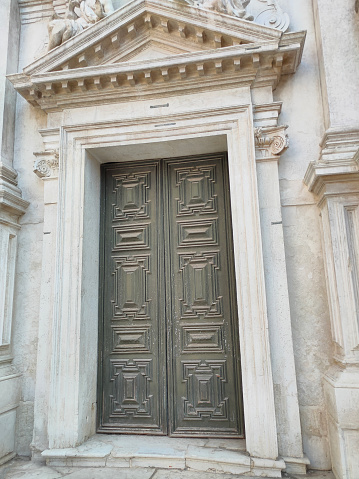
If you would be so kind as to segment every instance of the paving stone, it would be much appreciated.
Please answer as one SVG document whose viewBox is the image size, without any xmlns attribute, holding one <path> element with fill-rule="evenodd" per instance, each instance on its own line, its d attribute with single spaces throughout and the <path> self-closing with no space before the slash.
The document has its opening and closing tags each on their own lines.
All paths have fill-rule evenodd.
<svg viewBox="0 0 359 479">
<path fill-rule="evenodd" d="M 35 479 L 39 478 L 44 479 L 58 479 L 63 477 L 62 473 L 44 465 L 39 465 L 35 463 L 28 461 L 19 460 L 15 460 L 10 464 L 3 467 L 0 471 L 0 479 Z"/>
<path fill-rule="evenodd" d="M 130 468 L 132 469 L 118 468 L 119 469 L 111 468 L 108 469 L 104 468 L 80 468 L 74 471 L 64 477 L 71 479 L 150 479 L 154 474 L 154 469 L 140 468 L 142 469 Z"/>
</svg>

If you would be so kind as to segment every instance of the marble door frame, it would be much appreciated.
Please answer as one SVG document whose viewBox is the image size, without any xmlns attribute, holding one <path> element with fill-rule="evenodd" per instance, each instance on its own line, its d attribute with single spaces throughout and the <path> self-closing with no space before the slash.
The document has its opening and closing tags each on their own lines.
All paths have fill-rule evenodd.
<svg viewBox="0 0 359 479">
<path fill-rule="evenodd" d="M 40 330 L 46 328 L 50 342 L 40 347 L 38 355 L 51 358 L 51 367 L 45 372 L 38 368 L 38 374 L 46 374 L 49 385 L 48 393 L 38 391 L 35 407 L 35 428 L 34 437 L 44 435 L 44 419 L 40 417 L 40 408 L 48 404 L 46 435 L 49 449 L 72 447 L 80 444 L 96 432 L 98 309 L 100 186 L 100 164 L 105 161 L 100 154 L 108 148 L 136 146 L 146 144 L 149 148 L 173 141 L 178 144 L 195 143 L 204 139 L 226 138 L 231 199 L 233 235 L 243 390 L 244 417 L 246 436 L 246 448 L 259 472 L 273 470 L 278 477 L 285 463 L 278 459 L 278 449 L 276 415 L 268 324 L 258 192 L 252 104 L 213 109 L 196 110 L 191 113 L 180 114 L 162 123 L 160 118 L 143 117 L 125 121 L 105 121 L 76 125 L 63 126 L 42 131 L 45 145 L 50 149 L 59 144 L 59 164 L 46 160 L 53 170 L 45 176 L 45 221 L 54 234 L 44 240 L 44 256 L 42 297 L 54 295 L 53 305 L 47 299 L 47 309 L 40 321 Z M 51 218 L 46 219 L 46 204 L 51 208 Z M 47 321 L 52 308 L 52 322 Z M 57 210 L 57 225 L 53 220 Z"/>
</svg>

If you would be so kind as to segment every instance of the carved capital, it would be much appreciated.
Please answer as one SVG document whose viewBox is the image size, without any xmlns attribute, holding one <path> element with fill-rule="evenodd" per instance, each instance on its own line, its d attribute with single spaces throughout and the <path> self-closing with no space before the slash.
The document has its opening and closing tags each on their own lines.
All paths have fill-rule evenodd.
<svg viewBox="0 0 359 479">
<path fill-rule="evenodd" d="M 288 136 L 285 132 L 288 127 L 286 124 L 282 126 L 274 127 L 267 127 L 255 128 L 254 133 L 255 137 L 256 157 L 258 161 L 270 159 L 277 158 L 289 147 L 289 140 Z"/>
<path fill-rule="evenodd" d="M 59 154 L 58 150 L 48 150 L 50 151 L 39 152 L 35 152 L 34 155 L 36 158 L 33 170 L 38 177 L 43 178 L 54 176 L 57 176 L 58 172 L 59 160 Z"/>
</svg>

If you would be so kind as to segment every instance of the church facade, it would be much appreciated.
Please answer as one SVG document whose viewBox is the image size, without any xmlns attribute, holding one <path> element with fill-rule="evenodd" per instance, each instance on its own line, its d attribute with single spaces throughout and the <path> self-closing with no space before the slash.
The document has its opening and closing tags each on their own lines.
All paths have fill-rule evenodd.
<svg viewBox="0 0 359 479">
<path fill-rule="evenodd" d="M 0 462 L 6 462 L 17 454 L 54 465 L 130 467 L 140 464 L 171 468 L 217 471 L 256 476 L 281 477 L 282 472 L 304 474 L 307 468 L 332 471 L 337 479 L 358 479 L 359 467 L 359 17 L 354 0 L 339 2 L 273 0 L 2 0 L 0 11 L 2 48 L 0 66 Z M 195 447 L 179 457 L 169 452 L 179 437 Z M 137 455 L 136 443 L 153 438 L 152 451 Z M 219 445 L 241 444 L 223 457 L 215 453 Z M 112 445 L 122 436 L 129 437 L 127 452 Z M 204 437 L 212 442 L 212 457 L 201 446 Z"/>
</svg>

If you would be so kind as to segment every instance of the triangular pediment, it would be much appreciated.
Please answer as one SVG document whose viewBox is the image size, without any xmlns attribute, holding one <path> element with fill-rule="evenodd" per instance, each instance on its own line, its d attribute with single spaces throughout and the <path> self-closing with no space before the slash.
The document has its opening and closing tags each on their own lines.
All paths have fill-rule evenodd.
<svg viewBox="0 0 359 479">
<path fill-rule="evenodd" d="M 274 89 L 282 75 L 295 72 L 301 58 L 306 32 L 287 33 L 239 18 L 167 0 L 134 0 L 46 54 L 25 68 L 23 73 L 7 76 L 18 91 L 32 104 L 47 110 L 53 110 L 106 102 L 124 101 L 143 92 L 147 94 L 165 87 L 168 93 L 212 88 L 217 88 L 221 82 L 228 87 L 244 84 L 271 85 Z"/>
<path fill-rule="evenodd" d="M 158 57 L 214 49 L 243 44 L 272 42 L 280 39 L 282 32 L 238 18 L 192 7 L 168 0 L 134 0 L 82 32 L 37 60 L 24 69 L 24 74 L 34 74 L 116 63 L 138 57 L 144 59 L 143 52 L 147 50 L 151 58 L 158 51 Z"/>
</svg>

